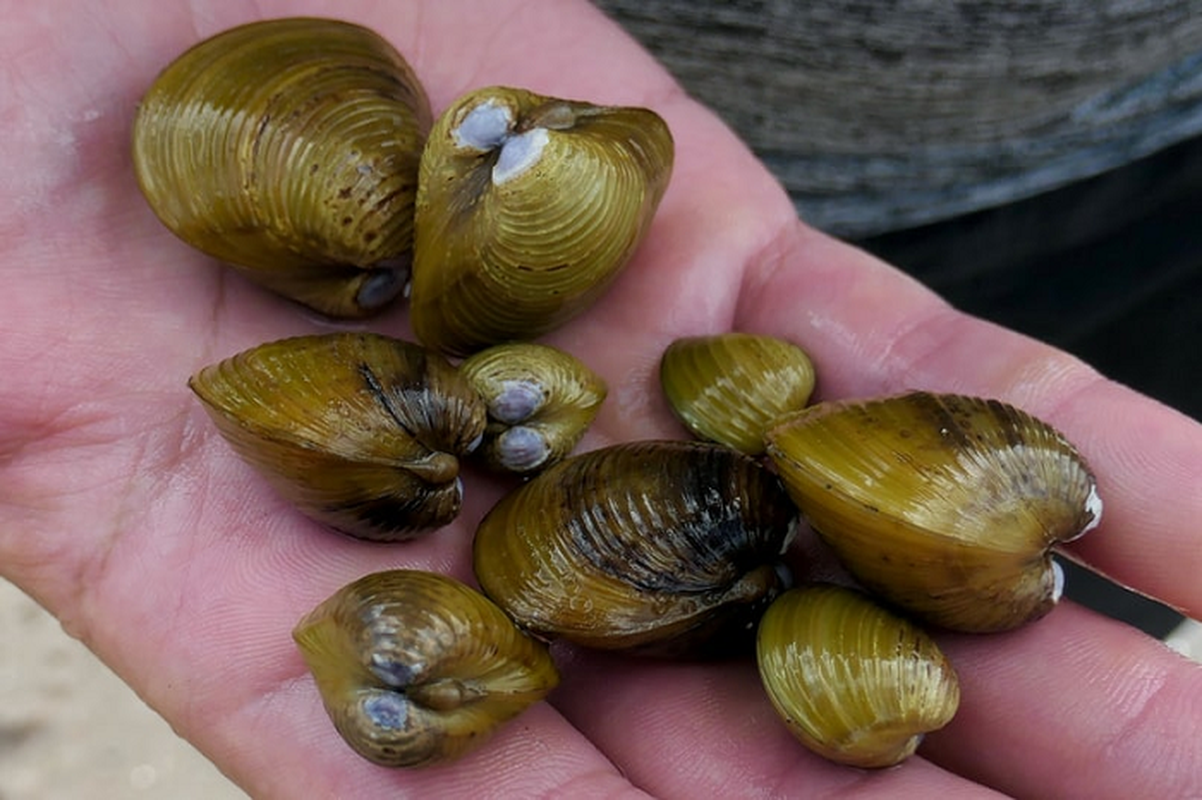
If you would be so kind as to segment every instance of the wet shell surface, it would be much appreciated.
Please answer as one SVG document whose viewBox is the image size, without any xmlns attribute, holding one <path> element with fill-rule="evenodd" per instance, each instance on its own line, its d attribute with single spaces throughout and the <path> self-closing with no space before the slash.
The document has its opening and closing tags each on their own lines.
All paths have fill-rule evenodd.
<svg viewBox="0 0 1202 800">
<path fill-rule="evenodd" d="M 786 592 L 773 602 L 760 621 L 757 638 L 757 659 L 761 676 L 772 703 L 793 734 L 810 749 L 837 763 L 869 768 L 892 766 L 913 754 L 925 734 L 950 722 L 958 707 L 960 694 L 956 674 L 932 638 L 912 623 L 884 609 L 859 592 L 844 587 L 816 584 Z"/>
<path fill-rule="evenodd" d="M 133 160 L 140 188 L 157 216 L 179 238 L 206 253 L 236 267 L 251 280 L 330 316 L 357 317 L 372 313 L 399 295 L 405 285 L 412 256 L 414 207 L 420 154 L 432 119 L 426 95 L 410 67 L 391 45 L 366 28 L 329 19 L 289 18 L 252 23 L 223 32 L 190 48 L 159 75 L 140 103 L 133 130 Z"/>
<path fill-rule="evenodd" d="M 542 473 L 502 499 L 482 521 L 476 533 L 473 552 L 475 573 L 483 590 L 523 628 L 543 637 L 560 637 L 584 646 L 675 655 L 734 652 L 739 646 L 723 637 L 733 630 L 746 635 L 764 606 L 784 587 L 778 563 L 795 527 L 795 512 L 777 479 L 751 459 L 722 446 L 683 442 L 644 442 L 617 445 L 569 458 Z"/>
<path fill-rule="evenodd" d="M 462 498 L 458 459 L 477 445 L 485 427 L 486 410 L 478 395 L 442 356 L 415 344 L 375 334 L 333 333 L 287 339 L 261 345 L 200 370 L 189 382 L 221 432 L 239 454 L 266 477 L 277 491 L 310 517 L 356 537 L 381 540 L 403 539 L 445 524 L 458 514 Z"/>
<path fill-rule="evenodd" d="M 1098 524 L 1102 508 L 1093 475 L 1077 452 L 1057 430 L 1015 407 L 995 400 L 918 392 L 884 399 L 820 404 L 788 417 L 767 433 L 768 450 L 789 492 L 813 526 L 860 582 L 885 599 L 942 627 L 971 632 L 1004 631 L 1046 614 L 1060 597 L 1063 578 L 1051 555 L 1052 547 L 1078 537 Z"/>
<path fill-rule="evenodd" d="M 488 408 L 488 423 L 479 455 L 491 468 L 505 472 L 529 473 L 556 463 L 570 453 L 594 419 L 608 392 L 604 381 L 576 357 L 559 349 L 535 343 L 512 343 L 492 347 L 473 355 L 460 364 L 460 372 L 481 395 Z"/>
<path fill-rule="evenodd" d="M 411 299 L 411 321 L 417 338 L 431 347 L 462 355 L 502 342 L 533 339 L 561 325 L 597 299 L 627 263 L 644 236 L 668 182 L 673 160 L 673 143 L 665 122 L 647 109 L 606 107 L 545 97 L 515 88 L 491 87 L 469 93 L 452 104 L 435 123 L 422 158 L 416 212 L 416 243 Z"/>
<path fill-rule="evenodd" d="M 429 572 L 397 570 L 369 575 L 345 586 L 310 612 L 296 627 L 292 634 L 316 682 L 327 712 L 343 739 L 364 758 L 387 767 L 417 767 L 452 760 L 483 743 L 495 728 L 543 698 L 559 682 L 558 673 L 545 645 L 522 634 L 491 601 L 456 580 Z"/>
<path fill-rule="evenodd" d="M 701 438 L 725 444 L 750 455 L 764 453 L 764 432 L 782 415 L 802 409 L 808 401 L 815 384 L 814 366 L 804 351 L 789 342 L 769 336 L 732 332 L 722 334 L 682 338 L 675 341 L 664 351 L 660 367 L 661 385 L 675 414 L 692 433 Z"/>
</svg>

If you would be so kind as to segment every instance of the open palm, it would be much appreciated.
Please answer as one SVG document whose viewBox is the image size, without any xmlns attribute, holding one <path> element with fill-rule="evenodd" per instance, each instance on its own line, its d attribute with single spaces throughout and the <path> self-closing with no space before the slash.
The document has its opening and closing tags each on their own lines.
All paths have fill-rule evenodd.
<svg viewBox="0 0 1202 800">
<path fill-rule="evenodd" d="M 426 568 L 468 579 L 471 529 L 500 492 L 500 484 L 469 480 L 466 508 L 457 523 L 415 542 L 381 547 L 330 534 L 283 504 L 221 439 L 184 382 L 198 367 L 264 341 L 328 328 L 330 324 L 269 295 L 181 244 L 160 226 L 136 190 L 127 150 L 135 102 L 160 68 L 194 41 L 257 16 L 334 15 L 375 28 L 411 60 L 438 111 L 467 88 L 508 83 L 563 97 L 650 106 L 667 118 L 677 141 L 677 168 L 655 223 L 635 261 L 600 305 L 550 338 L 604 375 L 611 394 L 584 446 L 682 434 L 659 395 L 654 374 L 660 352 L 676 336 L 734 329 L 777 335 L 800 344 L 815 357 L 823 398 L 922 388 L 1000 396 L 1052 422 L 1078 444 L 1097 472 L 1108 515 L 1076 552 L 1110 575 L 1196 615 L 1202 614 L 1202 430 L 1197 424 L 1108 381 L 1062 353 L 958 313 L 898 272 L 804 226 L 771 176 L 712 114 L 690 101 L 657 65 L 584 1 L 286 2 L 130 3 L 5 4 L 0 41 L 0 235 L 3 246 L 0 338 L 0 569 L 55 614 L 224 771 L 257 797 L 612 796 L 645 792 L 664 797 L 857 796 L 1196 796 L 1202 793 L 1202 671 L 1142 634 L 1069 604 L 1029 628 L 996 637 L 941 637 L 961 675 L 964 700 L 957 719 L 901 768 L 871 773 L 828 765 L 799 747 L 773 715 L 751 663 L 697 665 L 641 661 L 563 651 L 564 686 L 458 764 L 417 772 L 388 771 L 360 760 L 338 740 L 288 634 L 299 617 L 336 588 L 365 573 L 395 566 Z M 402 308 L 367 324 L 373 330 L 409 337 Z"/>
</svg>

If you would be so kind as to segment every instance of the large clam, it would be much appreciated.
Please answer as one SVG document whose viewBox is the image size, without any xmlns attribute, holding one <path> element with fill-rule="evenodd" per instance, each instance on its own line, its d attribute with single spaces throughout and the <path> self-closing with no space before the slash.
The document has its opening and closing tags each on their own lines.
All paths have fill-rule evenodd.
<svg viewBox="0 0 1202 800">
<path fill-rule="evenodd" d="M 340 589 L 300 621 L 292 634 L 316 682 L 328 714 L 342 737 L 360 756 L 386 766 L 414 767 L 452 760 L 481 744 L 497 726 L 543 698 L 558 682 L 558 673 L 545 645 L 521 633 L 491 601 L 454 579 L 426 571 L 396 570 L 368 575 Z"/>
<path fill-rule="evenodd" d="M 375 334 L 341 332 L 291 338 L 261 345 L 200 370 L 189 382 L 221 432 L 243 458 L 259 470 L 278 491 L 307 515 L 353 536 L 381 540 L 402 539 L 449 522 L 458 513 L 462 498 L 458 459 L 479 444 L 487 414 L 482 400 L 442 356 L 415 344 Z"/>
<path fill-rule="evenodd" d="M 432 119 L 426 96 L 410 67 L 394 48 L 373 32 L 354 24 L 326 19 L 289 18 L 251 23 L 223 32 L 190 48 L 159 75 L 140 102 L 133 130 L 133 160 L 140 188 L 159 219 L 183 241 L 235 267 L 253 281 L 331 316 L 356 317 L 374 312 L 398 295 L 405 285 L 412 253 L 414 207 L 420 153 Z"/>
<path fill-rule="evenodd" d="M 768 451 L 799 508 L 852 574 L 880 596 L 936 624 L 963 631 L 982 632 L 1012 628 L 1049 612 L 1061 594 L 1062 576 L 1051 549 L 1097 526 L 1102 508 L 1094 478 L 1081 456 L 1057 430 L 1023 411 L 997 400 L 917 392 L 889 398 L 819 404 L 787 417 L 767 433 Z"/>
<path fill-rule="evenodd" d="M 599 297 L 626 264 L 643 237 L 665 189 L 673 161 L 673 143 L 665 122 L 648 109 L 607 107 L 540 96 L 519 88 L 491 87 L 470 92 L 447 109 L 434 124 L 422 157 L 416 211 L 416 236 L 410 317 L 417 338 L 432 347 L 463 355 L 505 341 L 533 339 L 570 319 Z"/>
<path fill-rule="evenodd" d="M 739 645 L 722 638 L 730 631 L 746 634 L 767 602 L 781 590 L 785 581 L 778 563 L 795 527 L 795 511 L 776 478 L 752 459 L 725 447 L 690 442 L 644 442 L 616 445 L 569 458 L 550 468 L 501 500 L 482 521 L 476 533 L 473 552 L 475 573 L 483 590 L 523 628 L 544 637 L 559 637 L 590 647 L 676 654 L 735 651 Z"/>
</svg>

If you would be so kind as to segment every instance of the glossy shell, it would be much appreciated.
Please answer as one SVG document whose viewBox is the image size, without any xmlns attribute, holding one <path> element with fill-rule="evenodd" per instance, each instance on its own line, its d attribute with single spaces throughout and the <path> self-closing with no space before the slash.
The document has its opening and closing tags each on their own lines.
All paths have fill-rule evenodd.
<svg viewBox="0 0 1202 800">
<path fill-rule="evenodd" d="M 449 522 L 459 511 L 462 494 L 458 459 L 477 444 L 485 426 L 485 407 L 476 393 L 441 356 L 414 344 L 374 334 L 332 333 L 267 343 L 200 370 L 188 383 L 234 449 L 304 513 L 353 536 L 383 540 L 402 539 Z"/>
<path fill-rule="evenodd" d="M 792 496 L 813 526 L 860 582 L 888 600 L 943 627 L 978 632 L 1009 629 L 1049 612 L 1060 595 L 1062 578 L 1050 555 L 1052 547 L 1085 533 L 1099 522 L 1101 506 L 1092 474 L 1074 448 L 1054 428 L 1000 401 L 920 392 L 881 400 L 822 404 L 792 415 L 768 433 L 768 450 Z"/>
<path fill-rule="evenodd" d="M 364 758 L 384 766 L 417 767 L 452 760 L 481 744 L 496 727 L 540 700 L 558 684 L 558 674 L 545 646 L 521 633 L 496 606 L 474 590 L 450 578 L 428 572 L 398 570 L 367 575 L 338 591 L 302 619 L 292 634 L 315 680 L 327 712 L 343 739 Z"/>
<path fill-rule="evenodd" d="M 681 442 L 642 442 L 617 445 L 566 459 L 503 498 L 478 526 L 474 546 L 474 568 L 482 589 L 522 627 L 544 637 L 560 637 L 590 647 L 673 654 L 734 652 L 739 646 L 723 637 L 733 629 L 745 634 L 764 605 L 782 589 L 782 575 L 775 566 L 795 527 L 795 511 L 777 480 L 750 458 L 716 445 Z"/>
<path fill-rule="evenodd" d="M 557 462 L 570 453 L 594 419 L 607 393 L 605 382 L 582 362 L 564 351 L 535 343 L 512 343 L 496 346 L 480 352 L 460 363 L 460 372 L 481 395 L 488 408 L 488 422 L 484 440 L 478 452 L 492 469 L 520 473 L 533 472 Z"/>
<path fill-rule="evenodd" d="M 888 767 L 913 754 L 925 733 L 946 726 L 957 710 L 960 696 L 957 675 L 932 638 L 915 625 L 881 608 L 864 595 L 850 589 L 827 585 L 813 585 L 785 592 L 772 603 L 760 622 L 757 638 L 757 656 L 761 677 L 772 703 L 793 734 L 810 749 L 835 762 L 860 767 Z"/>
<path fill-rule="evenodd" d="M 495 87 L 474 91 L 456 101 L 435 123 L 422 158 L 416 213 L 416 240 L 410 317 L 417 337 L 428 346 L 463 355 L 505 341 L 533 339 L 569 320 L 600 296 L 626 264 L 644 236 L 668 181 L 673 159 L 673 141 L 663 120 L 647 109 L 603 107 L 540 96 L 518 89 Z"/>
<path fill-rule="evenodd" d="M 692 433 L 701 438 L 725 444 L 750 455 L 764 453 L 764 431 L 785 414 L 802 409 L 808 401 L 815 385 L 815 372 L 809 357 L 797 346 L 774 337 L 734 332 L 677 339 L 664 351 L 660 367 L 661 385 L 675 414 Z"/>
<path fill-rule="evenodd" d="M 190 48 L 159 75 L 140 103 L 133 131 L 133 159 L 140 188 L 159 219 L 185 242 L 240 269 L 249 279 L 328 315 L 355 318 L 378 310 L 403 290 L 412 256 L 414 204 L 420 153 L 432 119 L 425 93 L 407 63 L 388 43 L 366 28 L 334 20 L 294 18 L 252 23 L 221 33 Z"/>
</svg>

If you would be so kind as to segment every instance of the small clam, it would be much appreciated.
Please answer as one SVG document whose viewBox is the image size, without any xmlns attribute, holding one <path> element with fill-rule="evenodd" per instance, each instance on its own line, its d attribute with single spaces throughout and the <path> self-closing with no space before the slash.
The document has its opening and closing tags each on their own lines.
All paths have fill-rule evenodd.
<svg viewBox="0 0 1202 800">
<path fill-rule="evenodd" d="M 607 393 L 603 380 L 579 360 L 565 352 L 549 346 L 531 343 L 511 343 L 488 348 L 461 362 L 460 372 L 481 395 L 488 407 L 488 423 L 480 452 L 485 462 L 494 469 L 519 473 L 531 472 L 553 464 L 570 453 L 596 415 Z"/>
<path fill-rule="evenodd" d="M 972 632 L 1006 630 L 1048 613 L 1060 596 L 1062 577 L 1051 556 L 1052 548 L 1097 526 L 1102 507 L 1092 474 L 1077 451 L 1054 428 L 1011 406 L 995 400 L 918 392 L 879 400 L 819 404 L 790 416 L 767 433 L 768 450 L 795 502 L 847 569 L 864 585 L 891 602 L 943 627 Z"/>
<path fill-rule="evenodd" d="M 544 97 L 519 89 L 495 87 L 474 91 L 456 101 L 433 125 L 421 162 L 410 317 L 417 339 L 432 347 L 463 355 L 505 341 L 532 339 L 566 322 L 599 297 L 625 265 L 643 238 L 668 181 L 673 159 L 673 141 L 661 117 L 646 109 L 607 107 Z"/>
<path fill-rule="evenodd" d="M 327 712 L 343 739 L 364 758 L 384 766 L 416 767 L 455 759 L 482 743 L 493 729 L 545 697 L 558 683 L 558 673 L 545 645 L 522 634 L 495 605 L 474 590 L 450 578 L 429 572 L 397 570 L 369 575 L 345 586 L 310 612 L 294 629 L 293 636 L 315 680 Z"/>
<path fill-rule="evenodd" d="M 632 649 L 662 654 L 713 653 L 736 649 L 723 635 L 733 630 L 745 634 L 764 605 L 781 590 L 783 578 L 777 563 L 795 526 L 795 511 L 776 478 L 751 459 L 725 447 L 691 442 L 642 442 L 617 445 L 562 460 L 501 500 L 480 523 L 474 542 L 474 569 L 481 588 L 523 628 L 544 637 L 557 637 L 595 648 Z"/>
<path fill-rule="evenodd" d="M 193 247 L 230 264 L 257 283 L 331 316 L 358 317 L 374 312 L 397 296 L 405 285 L 412 254 L 414 204 L 420 153 L 432 119 L 425 93 L 408 64 L 386 41 L 363 27 L 328 19 L 288 18 L 251 23 L 223 32 L 192 47 L 160 73 L 141 101 L 133 129 L 133 160 L 140 188 L 157 216 L 171 231 Z"/>
<path fill-rule="evenodd" d="M 677 339 L 664 351 L 660 367 L 661 384 L 674 413 L 690 431 L 701 438 L 725 444 L 750 455 L 764 453 L 764 432 L 777 418 L 805 407 L 814 388 L 815 375 L 812 363 L 804 351 L 791 343 L 769 336 L 734 332 Z"/>
<path fill-rule="evenodd" d="M 442 356 L 410 343 L 375 334 L 335 333 L 287 339 L 262 345 L 200 370 L 189 382 L 221 432 L 238 453 L 305 514 L 356 537 L 384 540 L 410 538 L 415 532 L 444 525 L 458 513 L 462 497 L 458 458 L 476 446 L 484 430 L 486 411 L 478 395 Z"/>
<path fill-rule="evenodd" d="M 791 731 L 806 747 L 835 762 L 860 767 L 888 767 L 905 759 L 915 751 L 925 733 L 943 727 L 953 718 L 959 704 L 959 686 L 955 672 L 932 638 L 912 623 L 882 608 L 856 590 L 817 584 L 784 592 L 769 607 L 760 621 L 757 637 L 757 656 L 761 677 L 772 703 Z"/>
</svg>

